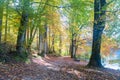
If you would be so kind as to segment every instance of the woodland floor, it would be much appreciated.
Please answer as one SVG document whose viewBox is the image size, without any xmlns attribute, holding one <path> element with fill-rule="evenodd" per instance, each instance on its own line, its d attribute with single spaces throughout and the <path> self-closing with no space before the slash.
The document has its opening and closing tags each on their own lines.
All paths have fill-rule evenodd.
<svg viewBox="0 0 120 80">
<path fill-rule="evenodd" d="M 12 63 L 4 64 L 0 64 L 0 80 L 120 80 L 120 71 L 116 70 L 108 69 L 98 69 L 86 68 L 85 66 L 87 63 L 83 61 L 77 62 L 73 60 L 69 57 L 53 57 L 47 56 L 46 58 L 36 57 L 38 58 L 33 58 L 31 63 L 27 64 L 23 63 Z"/>
</svg>

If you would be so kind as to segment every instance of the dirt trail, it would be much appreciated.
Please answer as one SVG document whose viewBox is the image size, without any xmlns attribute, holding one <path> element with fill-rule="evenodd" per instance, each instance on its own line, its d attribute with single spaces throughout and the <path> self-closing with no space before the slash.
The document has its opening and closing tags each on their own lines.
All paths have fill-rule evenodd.
<svg viewBox="0 0 120 80">
<path fill-rule="evenodd" d="M 6 64 L 0 64 L 0 80 L 120 80 L 120 71 L 117 71 L 109 69 L 100 69 L 102 70 L 94 69 L 89 69 L 84 67 L 87 63 L 84 61 L 77 62 L 73 60 L 69 57 L 49 57 L 47 56 L 46 58 L 42 58 L 38 57 L 39 58 L 33 58 L 31 63 L 27 64 L 21 63 L 12 64 L 14 63 Z"/>
</svg>

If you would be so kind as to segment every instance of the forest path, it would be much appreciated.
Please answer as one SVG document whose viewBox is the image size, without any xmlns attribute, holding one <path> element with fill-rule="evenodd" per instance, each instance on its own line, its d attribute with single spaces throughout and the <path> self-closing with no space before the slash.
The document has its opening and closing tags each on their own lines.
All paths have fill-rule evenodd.
<svg viewBox="0 0 120 80">
<path fill-rule="evenodd" d="M 32 62 L 45 67 L 48 68 L 52 67 L 50 68 L 54 70 L 58 70 L 58 71 L 62 69 L 62 68 L 66 68 L 67 70 L 67 67 L 71 67 L 78 66 L 79 65 L 80 67 L 80 65 L 83 66 L 87 65 L 87 62 L 83 61 L 75 61 L 71 58 L 69 56 L 63 57 L 50 57 L 48 56 L 44 58 L 34 58 L 32 61 Z"/>
<path fill-rule="evenodd" d="M 120 80 L 120 71 L 117 71 L 109 69 L 100 69 L 102 70 L 95 69 L 91 69 L 83 67 L 87 64 L 87 63 L 83 61 L 77 62 L 73 60 L 69 57 L 49 57 L 47 56 L 46 58 L 36 57 L 38 58 L 33 58 L 31 63 L 27 64 L 21 63 L 16 63 L 12 64 L 14 63 L 6 64 L 0 64 L 0 80 Z"/>
</svg>

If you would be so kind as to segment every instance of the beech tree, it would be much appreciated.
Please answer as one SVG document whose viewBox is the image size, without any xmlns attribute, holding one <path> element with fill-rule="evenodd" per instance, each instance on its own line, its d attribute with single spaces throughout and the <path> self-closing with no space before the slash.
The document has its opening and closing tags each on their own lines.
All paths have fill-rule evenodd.
<svg viewBox="0 0 120 80">
<path fill-rule="evenodd" d="M 29 0 L 23 0 L 21 1 L 22 7 L 22 12 L 21 17 L 19 31 L 18 29 L 17 43 L 16 49 L 18 54 L 22 56 L 22 55 L 25 51 L 25 44 L 26 30 L 28 25 L 29 13 L 28 14 L 29 10 L 28 12 L 29 8 Z"/>
<path fill-rule="evenodd" d="M 101 39 L 103 31 L 105 27 L 105 19 L 106 15 L 105 17 L 106 10 L 105 12 L 106 2 L 106 0 L 95 0 L 94 3 L 94 20 L 93 35 L 93 39 L 92 43 L 93 41 L 92 46 L 92 53 L 88 66 L 99 67 L 103 67 L 101 63 L 101 58 L 100 54 L 101 46 Z"/>
</svg>

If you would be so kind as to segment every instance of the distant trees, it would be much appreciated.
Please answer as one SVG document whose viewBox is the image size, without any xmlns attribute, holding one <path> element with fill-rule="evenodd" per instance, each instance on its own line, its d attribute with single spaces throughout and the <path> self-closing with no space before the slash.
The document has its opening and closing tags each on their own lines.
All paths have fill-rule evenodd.
<svg viewBox="0 0 120 80">
<path fill-rule="evenodd" d="M 85 1 L 75 0 L 69 0 L 68 2 L 71 6 L 69 8 L 65 8 L 65 11 L 68 18 L 69 29 L 70 37 L 70 52 L 71 58 L 76 58 L 76 54 L 77 46 L 80 46 L 80 43 L 83 41 L 79 41 L 80 35 L 79 35 L 82 30 L 82 28 L 84 28 L 86 24 L 87 26 L 89 22 L 90 24 L 90 20 L 92 20 L 92 18 L 88 16 L 92 16 L 92 14 L 91 10 L 87 9 L 90 8 L 92 8 L 92 6 L 89 2 Z"/>
<path fill-rule="evenodd" d="M 105 12 L 106 14 L 106 0 L 95 0 L 94 3 L 94 21 L 93 34 L 93 38 L 92 49 L 92 53 L 88 66 L 99 67 L 103 67 L 101 63 L 100 48 L 101 50 L 101 39 L 103 31 L 105 27 L 105 23 L 106 17 Z"/>
</svg>

